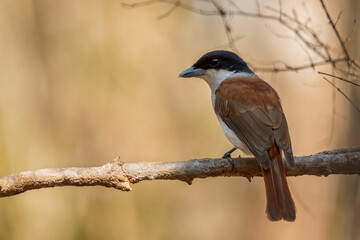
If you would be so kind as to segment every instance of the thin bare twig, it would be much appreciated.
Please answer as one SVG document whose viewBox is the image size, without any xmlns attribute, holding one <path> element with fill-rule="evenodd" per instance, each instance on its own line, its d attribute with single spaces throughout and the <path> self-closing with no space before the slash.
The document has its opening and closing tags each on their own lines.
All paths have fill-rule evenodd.
<svg viewBox="0 0 360 240">
<path fill-rule="evenodd" d="M 344 41 L 345 44 L 350 41 L 351 38 L 354 32 L 357 21 L 358 20 L 354 19 L 352 27 L 350 32 L 347 37 Z"/>
<path fill-rule="evenodd" d="M 360 113 L 360 109 L 354 104 L 356 103 L 353 103 L 349 97 L 339 88 L 333 83 L 326 78 L 327 77 L 322 77 L 329 83 L 339 92 L 354 106 L 359 113 Z"/>
<path fill-rule="evenodd" d="M 334 24 L 336 26 L 341 17 L 342 13 L 342 12 L 341 10 L 337 18 L 337 19 Z"/>
<path fill-rule="evenodd" d="M 228 40 L 228 43 L 231 49 L 235 51 L 236 53 L 240 53 L 239 52 L 235 44 L 234 38 L 232 34 L 232 30 L 224 10 L 216 1 L 212 0 L 212 3 L 215 7 L 219 13 L 223 22 L 223 23 Z"/>
<path fill-rule="evenodd" d="M 360 87 L 360 84 L 358 84 L 349 80 L 343 78 L 332 74 L 326 73 L 319 71 L 318 70 L 318 74 L 329 76 L 340 80 L 356 86 L 359 87 Z"/>
<path fill-rule="evenodd" d="M 167 17 L 173 12 L 177 9 L 180 3 L 178 0 L 168 11 L 163 14 L 159 16 L 158 17 L 159 20 L 163 19 Z"/>
<path fill-rule="evenodd" d="M 171 5 L 177 4 L 178 6 L 179 7 L 194 13 L 206 16 L 215 16 L 219 15 L 218 11 L 209 11 L 194 7 L 180 0 L 176 1 L 170 0 L 147 0 L 149 1 L 145 1 L 136 3 L 125 3 L 121 2 L 120 5 L 125 8 L 133 9 L 134 8 L 143 7 L 151 5 L 158 3 L 162 3 L 173 4 Z"/>
<path fill-rule="evenodd" d="M 347 60 L 343 58 L 338 58 L 340 59 L 336 59 L 321 61 L 315 62 L 313 63 L 296 66 L 285 65 L 285 66 L 280 68 L 275 66 L 276 67 L 267 67 L 269 68 L 263 67 L 253 67 L 253 70 L 256 72 L 280 72 L 297 71 L 304 70 L 309 68 L 313 68 L 319 66 L 326 65 L 333 62 L 333 63 L 346 62 L 347 62 Z"/>
<path fill-rule="evenodd" d="M 341 37 L 337 29 L 335 24 L 332 19 L 325 5 L 323 0 L 320 0 L 321 4 L 328 19 L 330 24 L 332 27 L 337 37 L 340 44 L 347 59 L 352 59 L 346 47 L 344 42 Z"/>
</svg>

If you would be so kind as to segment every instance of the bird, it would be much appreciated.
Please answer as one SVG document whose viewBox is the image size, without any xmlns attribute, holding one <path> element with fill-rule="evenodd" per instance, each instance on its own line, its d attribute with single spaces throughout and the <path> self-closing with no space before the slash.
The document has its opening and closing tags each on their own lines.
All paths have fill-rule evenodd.
<svg viewBox="0 0 360 240">
<path fill-rule="evenodd" d="M 252 154 L 259 163 L 265 184 L 266 196 L 266 214 L 268 219 L 272 221 L 286 220 L 291 222 L 296 220 L 296 208 L 287 183 L 284 165 L 292 169 L 295 165 L 288 125 L 285 116 L 278 94 L 270 85 L 259 77 L 250 69 L 245 61 L 233 52 L 224 50 L 217 50 L 206 53 L 190 67 L 179 74 L 179 77 L 186 78 L 196 77 L 205 80 L 211 90 L 211 99 L 213 108 L 224 133 L 234 148 L 224 154 L 223 158 L 227 158 L 235 168 L 230 154 L 238 148 L 245 154 Z M 282 152 L 286 158 L 283 163 Z"/>
</svg>

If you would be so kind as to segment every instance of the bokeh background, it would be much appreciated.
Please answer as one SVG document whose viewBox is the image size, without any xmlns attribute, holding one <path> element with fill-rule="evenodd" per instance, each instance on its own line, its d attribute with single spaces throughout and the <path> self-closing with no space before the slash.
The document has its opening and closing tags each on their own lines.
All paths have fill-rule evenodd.
<svg viewBox="0 0 360 240">
<path fill-rule="evenodd" d="M 99 166 L 119 156 L 125 162 L 148 161 L 181 161 L 196 158 L 220 156 L 232 147 L 223 134 L 212 109 L 208 86 L 201 79 L 177 79 L 178 74 L 191 65 L 205 52 L 226 47 L 227 40 L 221 18 L 201 16 L 178 8 L 162 21 L 157 18 L 171 6 L 161 3 L 134 9 L 123 9 L 119 1 L 83 0 L 22 0 L 0 0 L 0 176 L 23 171 L 42 168 Z M 256 178 L 250 183 L 244 177 L 196 179 L 192 186 L 176 181 L 157 181 L 137 183 L 129 193 L 98 187 L 77 188 L 73 187 L 37 190 L 0 200 L 0 239 L 185 239 L 359 239 L 360 184 L 358 176 L 336 176 L 322 177 L 302 176 L 288 179 L 298 210 L 297 222 L 269 222 L 265 215 L 265 193 L 262 178 Z M 360 145 L 359 113 L 312 69 L 303 71 L 274 74 L 258 73 L 277 90 L 282 100 L 289 124 L 295 155 L 306 155 L 329 149 Z M 295 41 L 278 37 L 269 31 L 268 25 L 277 32 L 286 31 L 275 23 L 253 18 L 237 17 L 232 20 L 233 31 L 243 37 L 237 43 L 240 54 L 249 63 L 259 66 L 280 60 L 292 65 L 306 64 L 307 56 Z M 327 20 L 317 1 L 298 2 L 294 0 L 282 3 L 285 10 L 296 8 L 300 17 L 311 16 L 311 23 L 321 36 L 335 43 L 336 39 L 329 28 Z M 343 11 L 338 27 L 344 36 L 350 32 L 352 20 L 360 15 L 360 1 L 346 1 L 326 0 L 333 18 Z M 360 29 L 357 24 L 349 46 L 354 56 L 360 57 Z M 341 83 L 337 83 L 359 105 L 359 91 Z M 256 1 L 247 0 L 239 3 L 245 10 L 256 11 Z M 278 6 L 278 1 L 259 1 L 260 5 Z M 187 1 L 200 7 L 207 3 L 200 1 Z M 331 72 L 329 66 L 318 69 Z"/>
</svg>

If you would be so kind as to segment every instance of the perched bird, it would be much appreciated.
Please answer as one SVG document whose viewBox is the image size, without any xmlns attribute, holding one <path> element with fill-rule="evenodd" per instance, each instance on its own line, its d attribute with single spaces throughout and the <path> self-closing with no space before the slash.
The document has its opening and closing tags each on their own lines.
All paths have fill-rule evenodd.
<svg viewBox="0 0 360 240">
<path fill-rule="evenodd" d="M 287 221 L 294 221 L 296 217 L 296 209 L 287 182 L 281 152 L 284 152 L 286 165 L 292 169 L 294 166 L 294 160 L 289 132 L 287 123 L 278 94 L 271 86 L 256 75 L 239 56 L 232 52 L 219 50 L 207 53 L 200 58 L 193 66 L 180 73 L 179 77 L 187 78 L 192 77 L 202 78 L 207 82 L 211 89 L 211 99 L 214 110 L 222 128 L 227 138 L 235 147 L 223 156 L 232 161 L 230 154 L 237 148 L 247 154 L 252 154 L 260 164 L 265 184 L 267 203 L 266 211 L 268 219 L 272 221 L 277 221 L 283 219 Z"/>
</svg>

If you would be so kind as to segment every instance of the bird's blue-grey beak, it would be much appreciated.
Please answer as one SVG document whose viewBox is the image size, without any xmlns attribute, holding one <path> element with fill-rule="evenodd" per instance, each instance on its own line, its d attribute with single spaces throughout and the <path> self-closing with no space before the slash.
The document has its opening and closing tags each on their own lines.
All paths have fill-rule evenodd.
<svg viewBox="0 0 360 240">
<path fill-rule="evenodd" d="M 179 77 L 187 78 L 200 76 L 205 74 L 205 70 L 200 68 L 198 68 L 190 67 L 179 74 Z"/>
</svg>

